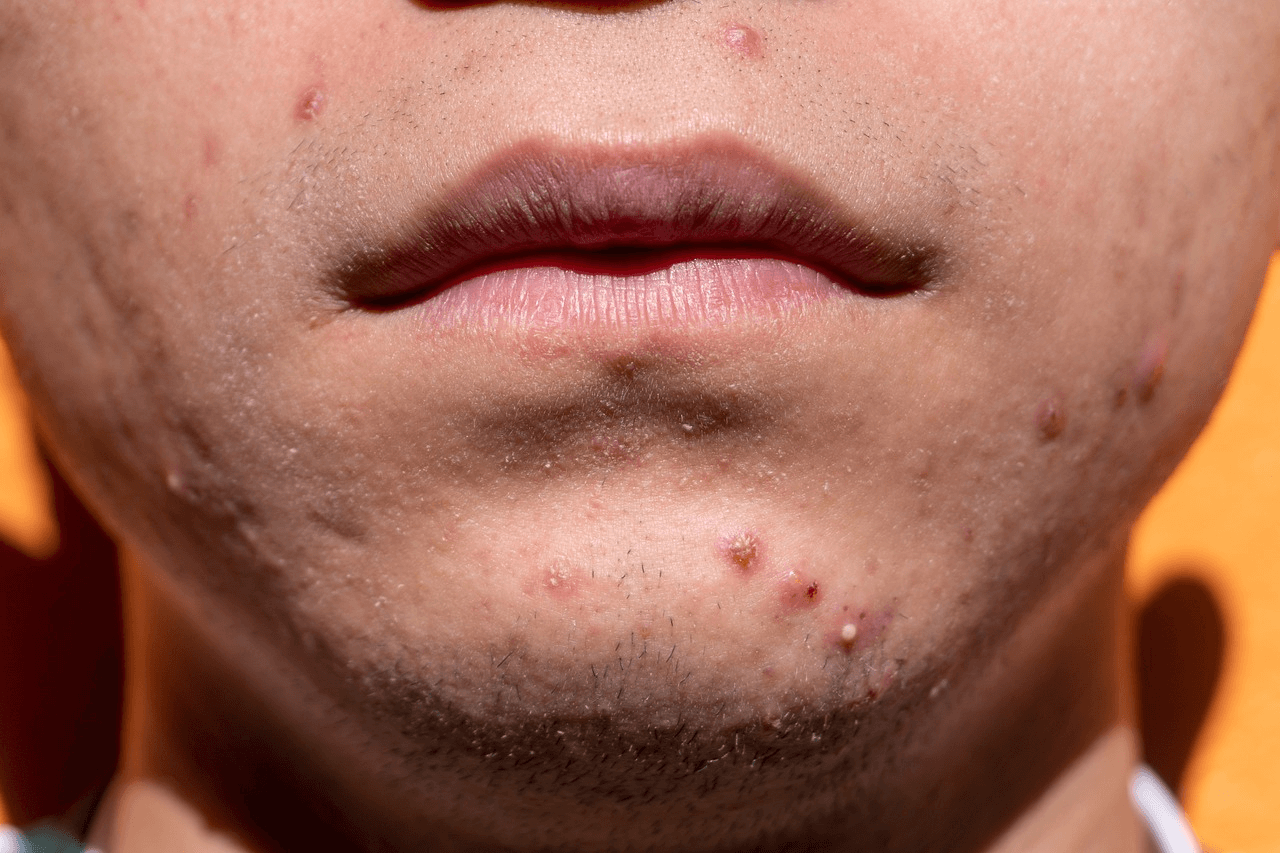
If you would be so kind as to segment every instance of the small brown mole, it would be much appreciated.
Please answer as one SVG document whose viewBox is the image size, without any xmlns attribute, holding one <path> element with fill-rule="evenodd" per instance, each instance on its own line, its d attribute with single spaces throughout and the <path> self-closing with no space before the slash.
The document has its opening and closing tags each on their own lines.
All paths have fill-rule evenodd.
<svg viewBox="0 0 1280 853">
<path fill-rule="evenodd" d="M 1034 418 L 1036 428 L 1043 441 L 1051 441 L 1061 435 L 1066 425 L 1067 417 L 1061 402 L 1057 397 L 1051 397 L 1042 401 L 1036 408 Z"/>
<path fill-rule="evenodd" d="M 299 121 L 310 121 L 315 119 L 323 113 L 326 105 L 327 97 L 324 91 L 318 86 L 313 86 L 306 89 L 299 97 L 295 105 L 294 114 L 295 119 Z"/>
<path fill-rule="evenodd" d="M 722 27 L 721 36 L 722 43 L 736 54 L 747 59 L 758 59 L 764 56 L 764 39 L 758 30 L 746 25 L 735 23 L 731 23 Z"/>
</svg>

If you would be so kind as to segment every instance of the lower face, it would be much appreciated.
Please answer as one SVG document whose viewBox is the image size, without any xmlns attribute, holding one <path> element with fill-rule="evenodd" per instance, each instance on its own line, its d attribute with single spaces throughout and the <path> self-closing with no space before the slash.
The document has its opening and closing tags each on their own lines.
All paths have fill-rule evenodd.
<svg viewBox="0 0 1280 853">
<path fill-rule="evenodd" d="M 53 448 L 95 506 L 143 555 L 189 617 L 233 658 L 267 647 L 357 731 L 384 732 L 403 754 L 521 762 L 501 733 L 566 739 L 568 757 L 662 733 L 727 745 L 774 731 L 817 769 L 826 760 L 811 744 L 925 701 L 970 658 L 983 659 L 1099 552 L 1114 550 L 1136 511 L 1190 442 L 1225 378 L 1275 234 L 1276 83 L 1266 41 L 1277 16 L 1210 3 L 1128 4 L 1100 23 L 1079 3 L 1039 11 L 929 2 L 868 10 L 825 1 L 803 9 L 674 4 L 603 11 L 556 5 L 313 4 L 304 11 L 239 4 L 111 7 L 1 3 L 0 97 L 0 239 L 6 330 Z M 587 158 L 618 175 L 710 159 L 769 166 L 887 246 L 926 247 L 931 264 L 903 287 L 857 286 L 800 259 L 715 247 L 635 260 L 525 257 L 447 290 L 374 301 L 351 291 L 352 270 L 402 244 L 426 214 L 529 149 L 545 164 Z M 911 735 L 899 731 L 859 759 L 883 766 Z M 514 288 L 533 289 L 552 310 L 514 309 Z M 635 763 L 677 793 L 676 765 Z M 413 775 L 405 768 L 352 770 L 352 778 Z M 306 715 L 284 694 L 281 715 Z"/>
</svg>

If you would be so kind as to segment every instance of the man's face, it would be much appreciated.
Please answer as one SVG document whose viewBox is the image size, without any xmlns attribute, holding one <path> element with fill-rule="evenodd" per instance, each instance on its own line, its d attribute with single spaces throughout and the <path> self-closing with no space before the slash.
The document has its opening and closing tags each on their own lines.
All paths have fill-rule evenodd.
<svg viewBox="0 0 1280 853">
<path fill-rule="evenodd" d="M 286 718 L 323 693 L 349 742 L 362 727 L 398 744 L 403 766 L 353 759 L 351 776 L 412 777 L 478 761 L 514 792 L 520 758 L 501 741 L 516 732 L 558 768 L 614 736 L 633 774 L 679 790 L 676 772 L 634 750 L 654 731 L 696 756 L 695 730 L 724 755 L 764 731 L 803 767 L 822 738 L 890 706 L 903 716 L 961 675 L 964 655 L 983 657 L 1095 555 L 1113 551 L 1133 516 L 1197 431 L 1225 378 L 1276 234 L 1280 12 L 1266 2 L 894 2 L 555 4 L 13 2 L 0 2 L 0 271 L 5 326 L 52 447 L 97 508 L 155 566 L 155 577 L 254 679 L 294 668 L 276 688 Z M 544 785 L 583 798 L 566 775 Z"/>
</svg>

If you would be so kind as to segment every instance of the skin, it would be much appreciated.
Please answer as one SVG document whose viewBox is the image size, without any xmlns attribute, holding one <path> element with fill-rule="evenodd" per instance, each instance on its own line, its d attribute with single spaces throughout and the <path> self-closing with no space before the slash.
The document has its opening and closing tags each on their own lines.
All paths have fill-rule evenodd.
<svg viewBox="0 0 1280 853">
<path fill-rule="evenodd" d="M 1007 4 L 984 2 L 639 5 L 339 3 L 2 3 L 0 20 L 0 317 L 48 444 L 84 496 L 136 555 L 127 578 L 130 673 L 126 756 L 94 837 L 106 850 L 199 849 L 543 850 L 919 850 L 1140 849 L 1123 788 L 1135 751 L 1126 729 L 1126 660 L 1120 567 L 1129 525 L 1200 429 L 1226 378 L 1280 227 L 1280 8 L 1229 2 Z M 424 322 L 422 305 L 375 311 L 335 294 L 333 273 L 512 146 L 531 142 L 570 152 L 699 150 L 733 143 L 764 154 L 881 228 L 934 246 L 941 260 L 927 288 L 889 296 L 846 293 L 813 307 L 716 326 L 453 329 Z M 689 437 L 689 417 L 717 425 Z"/>
</svg>

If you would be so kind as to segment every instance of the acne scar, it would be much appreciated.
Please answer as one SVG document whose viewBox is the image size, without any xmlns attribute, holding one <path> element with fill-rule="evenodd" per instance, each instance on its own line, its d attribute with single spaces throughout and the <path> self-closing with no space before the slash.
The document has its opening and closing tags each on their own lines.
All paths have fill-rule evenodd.
<svg viewBox="0 0 1280 853">
<path fill-rule="evenodd" d="M 1066 426 L 1066 414 L 1059 400 L 1052 397 L 1042 401 L 1037 407 L 1035 413 L 1035 425 L 1042 439 L 1046 441 L 1050 441 L 1058 437 Z"/>
<path fill-rule="evenodd" d="M 321 115 L 326 105 L 327 97 L 323 90 L 318 86 L 312 86 L 304 91 L 297 100 L 294 112 L 295 119 L 299 121 L 309 121 L 313 120 Z"/>
<path fill-rule="evenodd" d="M 751 531 L 742 531 L 722 541 L 720 552 L 739 570 L 745 572 L 752 570 L 759 562 L 761 558 L 761 545 L 758 537 Z"/>
<path fill-rule="evenodd" d="M 746 25 L 734 23 L 725 26 L 721 33 L 721 40 L 728 49 L 742 57 L 750 59 L 756 59 L 762 57 L 764 53 L 764 41 L 758 30 Z"/>
</svg>

